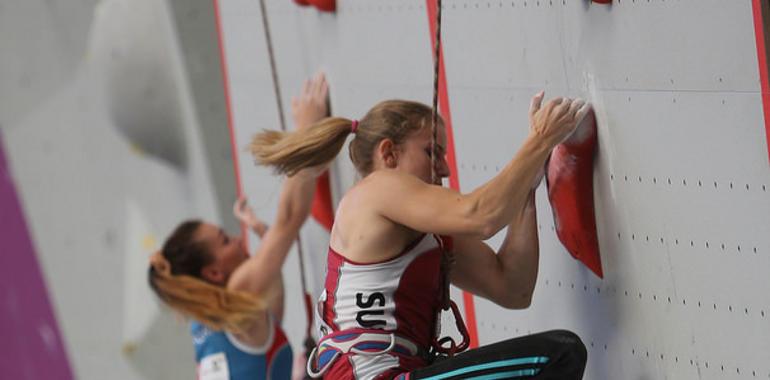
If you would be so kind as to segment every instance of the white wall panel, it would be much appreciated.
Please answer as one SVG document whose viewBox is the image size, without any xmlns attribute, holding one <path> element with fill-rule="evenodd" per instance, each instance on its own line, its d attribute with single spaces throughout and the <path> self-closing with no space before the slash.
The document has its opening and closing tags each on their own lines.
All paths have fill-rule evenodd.
<svg viewBox="0 0 770 380">
<path fill-rule="evenodd" d="M 760 94 L 751 0 L 620 0 L 609 6 L 563 0 L 444 1 L 444 48 L 461 189 L 467 192 L 491 178 L 514 154 L 527 132 L 529 98 L 543 88 L 548 96 L 581 96 L 593 102 L 597 113 L 600 145 L 594 179 L 598 229 L 606 278 L 601 281 L 569 256 L 555 237 L 550 208 L 543 187 L 538 193 L 541 252 L 541 271 L 532 308 L 521 311 L 506 311 L 482 299 L 475 298 L 481 344 L 542 330 L 564 327 L 576 331 L 589 347 L 588 379 L 745 379 L 770 377 L 769 297 L 770 233 L 770 180 Z M 332 85 L 332 105 L 337 115 L 359 118 L 377 101 L 394 97 L 431 101 L 432 70 L 427 15 L 424 1 L 349 1 L 339 1 L 337 14 L 324 14 L 283 1 L 268 2 L 285 105 L 302 80 L 317 68 L 325 69 Z M 229 67 L 241 66 L 245 80 L 230 84 L 237 95 L 252 91 L 253 100 L 236 102 L 236 113 L 250 101 L 260 106 L 242 111 L 238 139 L 248 135 L 245 125 L 271 125 L 275 117 L 259 18 L 244 1 L 241 21 L 252 42 L 241 36 L 240 47 L 228 46 Z M 337 194 L 352 184 L 355 176 L 344 152 L 335 170 Z M 246 166 L 243 159 L 241 171 L 257 182 L 265 173 Z M 321 254 L 326 242 L 313 242 L 315 254 Z M 502 240 L 500 235 L 490 241 L 494 247 Z"/>
</svg>

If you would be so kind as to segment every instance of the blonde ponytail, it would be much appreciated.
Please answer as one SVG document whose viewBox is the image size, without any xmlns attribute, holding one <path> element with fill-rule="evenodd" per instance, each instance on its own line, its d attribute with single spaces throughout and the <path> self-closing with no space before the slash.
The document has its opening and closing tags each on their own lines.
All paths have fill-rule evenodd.
<svg viewBox="0 0 770 380">
<path fill-rule="evenodd" d="M 352 131 L 352 121 L 344 118 L 330 117 L 322 120 L 308 128 L 290 132 L 282 132 L 266 130 L 253 136 L 249 149 L 259 164 L 274 167 L 276 172 L 291 176 L 303 169 L 326 164 L 332 161 L 339 153 L 347 137 Z"/>
<path fill-rule="evenodd" d="M 266 317 L 266 303 L 253 294 L 231 291 L 221 286 L 204 281 L 200 276 L 202 268 L 213 260 L 206 244 L 196 241 L 195 234 L 203 222 L 196 220 L 182 222 L 167 239 L 162 249 L 151 256 L 148 277 L 150 287 L 165 304 L 186 317 L 191 318 L 215 330 L 225 330 L 236 333 L 244 333 Z"/>
<path fill-rule="evenodd" d="M 254 136 L 249 148 L 258 164 L 274 167 L 278 173 L 292 175 L 304 168 L 326 164 L 333 160 L 342 148 L 348 135 L 354 132 L 355 136 L 349 147 L 349 154 L 352 162 L 362 177 L 368 175 L 374 168 L 374 154 L 379 143 L 384 139 L 389 139 L 396 145 L 400 144 L 410 135 L 431 125 L 432 108 L 424 104 L 406 100 L 387 100 L 376 104 L 357 124 L 357 129 L 353 132 L 353 121 L 343 118 L 332 117 L 324 119 L 308 128 L 289 133 L 270 131 L 264 131 Z"/>
<path fill-rule="evenodd" d="M 208 283 L 200 279 L 186 275 L 174 275 L 159 272 L 151 265 L 150 270 L 150 285 L 162 301 L 173 309 L 186 317 L 191 318 L 205 325 L 214 330 L 224 330 L 235 333 L 245 333 L 257 323 L 264 319 L 266 307 L 256 296 L 248 293 L 230 291 L 222 287 Z"/>
</svg>

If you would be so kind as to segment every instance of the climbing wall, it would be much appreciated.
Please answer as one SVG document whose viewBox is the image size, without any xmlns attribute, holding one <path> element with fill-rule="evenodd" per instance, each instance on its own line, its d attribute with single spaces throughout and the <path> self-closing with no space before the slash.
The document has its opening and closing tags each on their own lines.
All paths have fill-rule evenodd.
<svg viewBox="0 0 770 380">
<path fill-rule="evenodd" d="M 493 177 L 514 153 L 527 134 L 527 108 L 532 95 L 544 89 L 547 96 L 581 96 L 593 102 L 598 120 L 599 149 L 594 176 L 597 221 L 605 278 L 601 280 L 569 256 L 555 237 L 551 211 L 543 187 L 537 192 L 542 264 L 532 307 L 514 312 L 452 289 L 479 344 L 558 327 L 576 331 L 590 349 L 586 379 L 770 379 L 770 279 L 770 221 L 768 122 L 770 110 L 766 44 L 770 3 L 759 0 L 614 0 L 610 6 L 583 0 L 444 1 L 445 117 L 451 113 L 456 169 L 453 184 L 466 193 Z M 281 179 L 254 165 L 245 148 L 252 134 L 263 128 L 278 128 L 278 114 L 258 1 L 250 0 L 88 0 L 71 4 L 65 0 L 25 0 L 0 4 L 0 50 L 7 51 L 0 66 L 0 124 L 8 204 L 3 231 L 21 240 L 0 253 L 7 264 L 0 308 L 7 324 L 0 332 L 15 353 L 0 358 L 1 373 L 32 380 L 34 363 L 49 357 L 48 377 L 91 379 L 162 379 L 194 376 L 192 349 L 186 327 L 154 299 L 146 284 L 147 258 L 182 217 L 197 217 L 223 224 L 231 233 L 238 229 L 228 210 L 238 191 L 247 195 L 261 217 L 273 219 Z M 290 122 L 289 99 L 314 72 L 324 70 L 330 82 L 332 113 L 358 119 L 379 100 L 398 97 L 429 103 L 432 97 L 431 12 L 426 0 L 340 0 L 336 14 L 300 7 L 287 0 L 266 0 L 285 118 Z M 305 329 L 296 249 L 284 267 L 287 301 L 284 325 L 297 352 Z M 319 220 L 312 220 L 302 232 L 309 290 L 317 296 L 324 270 L 328 234 Z M 357 179 L 345 153 L 332 167 L 331 190 L 335 202 Z M 489 240 L 497 248 L 501 235 Z"/>
<path fill-rule="evenodd" d="M 550 96 L 582 97 L 592 102 L 597 114 L 600 147 L 594 174 L 596 213 L 605 278 L 598 278 L 566 253 L 555 236 L 550 206 L 542 186 L 538 192 L 538 214 L 541 244 L 541 267 L 533 304 L 528 310 L 508 311 L 478 297 L 467 298 L 463 305 L 482 345 L 519 335 L 563 327 L 577 332 L 589 347 L 588 379 L 739 379 L 770 378 L 770 302 L 767 269 L 770 265 L 770 210 L 768 150 L 760 82 L 758 30 L 762 31 L 759 0 L 618 0 L 610 6 L 575 0 L 443 1 L 445 62 L 460 189 L 466 193 L 491 178 L 511 158 L 527 133 L 527 111 L 531 96 L 542 89 Z M 277 0 L 267 2 L 284 106 L 306 78 L 319 68 L 329 76 L 333 113 L 352 118 L 360 117 L 375 103 L 386 98 L 403 98 L 431 102 L 432 67 L 428 10 L 424 1 L 340 0 L 335 15 Z M 218 0 L 239 148 L 260 128 L 278 128 L 277 115 L 258 4 L 243 0 Z M 264 169 L 255 169 L 247 157 L 239 162 L 246 192 L 260 201 L 266 215 L 273 211 L 278 184 Z M 297 279 L 288 275 L 287 329 L 297 344 L 304 328 L 300 310 Z M 308 272 L 316 290 L 322 275 L 326 241 L 313 241 L 313 233 L 305 238 L 306 254 L 313 263 Z M 333 190 L 337 199 L 356 179 L 345 154 L 333 167 Z M 488 242 L 497 248 L 502 236 Z M 290 262 L 284 273 L 295 271 Z"/>
</svg>

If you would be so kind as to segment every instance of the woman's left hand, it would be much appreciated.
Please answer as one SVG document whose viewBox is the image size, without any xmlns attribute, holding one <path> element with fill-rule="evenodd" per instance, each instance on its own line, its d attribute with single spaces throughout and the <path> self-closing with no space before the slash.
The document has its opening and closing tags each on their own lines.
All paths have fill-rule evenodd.
<svg viewBox="0 0 770 380">
<path fill-rule="evenodd" d="M 266 232 L 268 227 L 261 219 L 257 218 L 251 207 L 248 204 L 245 196 L 240 196 L 233 206 L 233 214 L 238 220 L 248 226 L 249 226 L 261 239 Z"/>
</svg>

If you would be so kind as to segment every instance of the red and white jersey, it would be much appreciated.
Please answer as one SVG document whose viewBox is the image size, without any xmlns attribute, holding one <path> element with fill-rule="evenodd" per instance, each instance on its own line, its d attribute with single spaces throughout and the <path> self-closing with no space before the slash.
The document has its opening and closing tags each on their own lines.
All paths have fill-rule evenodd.
<svg viewBox="0 0 770 380">
<path fill-rule="evenodd" d="M 328 254 L 325 286 L 319 301 L 320 326 L 321 336 L 338 331 L 353 329 L 375 329 L 394 332 L 424 348 L 431 346 L 436 325 L 441 296 L 441 273 L 442 247 L 438 236 L 425 234 L 407 247 L 398 256 L 383 262 L 360 264 L 347 259 L 330 248 Z"/>
</svg>

